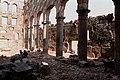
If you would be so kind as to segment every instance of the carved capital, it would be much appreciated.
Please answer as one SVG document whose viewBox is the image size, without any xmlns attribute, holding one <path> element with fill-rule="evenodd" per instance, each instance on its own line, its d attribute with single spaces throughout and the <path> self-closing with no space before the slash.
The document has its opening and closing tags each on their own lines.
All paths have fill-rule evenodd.
<svg viewBox="0 0 120 80">
<path fill-rule="evenodd" d="M 79 16 L 80 19 L 83 20 L 87 20 L 88 13 L 91 11 L 87 9 L 83 9 L 81 10 L 77 10 L 77 12 Z"/>
<path fill-rule="evenodd" d="M 33 26 L 38 27 L 41 25 L 37 24 Z"/>
<path fill-rule="evenodd" d="M 27 25 L 25 28 L 26 29 L 28 29 Z"/>
<path fill-rule="evenodd" d="M 33 26 L 30 26 L 30 29 L 33 29 Z"/>
<path fill-rule="evenodd" d="M 83 9 L 79 10 L 76 10 L 76 11 L 78 14 L 83 13 L 89 13 L 91 11 L 88 9 Z"/>
<path fill-rule="evenodd" d="M 65 17 L 64 17 L 60 16 L 62 17 L 58 16 L 57 15 L 56 19 L 65 19 Z"/>
<path fill-rule="evenodd" d="M 41 23 L 45 25 L 46 24 L 50 24 L 52 22 L 48 21 L 44 21 Z"/>
</svg>

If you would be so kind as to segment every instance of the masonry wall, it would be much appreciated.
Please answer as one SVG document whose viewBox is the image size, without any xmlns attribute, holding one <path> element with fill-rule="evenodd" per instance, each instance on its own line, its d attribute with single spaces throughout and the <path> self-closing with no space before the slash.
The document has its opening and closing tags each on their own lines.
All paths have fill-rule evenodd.
<svg viewBox="0 0 120 80">
<path fill-rule="evenodd" d="M 23 28 L 23 7 L 24 3 L 23 0 L 1 0 L 0 5 L 0 54 L 6 52 L 10 52 L 14 53 L 14 52 L 18 51 L 18 50 L 23 48 L 23 41 L 24 43 L 23 36 L 24 31 Z"/>
</svg>

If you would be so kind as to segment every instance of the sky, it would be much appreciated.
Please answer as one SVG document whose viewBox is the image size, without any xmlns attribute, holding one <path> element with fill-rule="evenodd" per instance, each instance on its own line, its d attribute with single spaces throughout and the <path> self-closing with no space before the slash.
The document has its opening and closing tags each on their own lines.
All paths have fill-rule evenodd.
<svg viewBox="0 0 120 80">
<path fill-rule="evenodd" d="M 96 16 L 101 15 L 106 15 L 110 13 L 114 13 L 114 6 L 112 0 L 89 0 L 89 9 L 91 10 L 89 14 L 87 15 L 90 16 L 94 16 L 92 17 Z M 66 5 L 64 13 L 65 17 L 65 20 L 63 21 L 68 22 L 72 20 L 74 21 L 75 20 L 78 18 L 78 15 L 76 11 L 77 9 L 77 0 L 69 0 Z M 55 20 L 56 15 L 56 11 L 54 7 L 51 11 L 50 15 L 50 19 L 51 23 L 55 23 L 54 24 L 56 23 L 56 18 Z"/>
</svg>

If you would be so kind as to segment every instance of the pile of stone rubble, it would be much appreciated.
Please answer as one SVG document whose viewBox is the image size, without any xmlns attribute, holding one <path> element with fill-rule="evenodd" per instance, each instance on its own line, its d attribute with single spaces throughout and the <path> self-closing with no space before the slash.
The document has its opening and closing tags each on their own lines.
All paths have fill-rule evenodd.
<svg viewBox="0 0 120 80">
<path fill-rule="evenodd" d="M 38 52 L 29 52 L 27 57 L 26 58 L 22 58 L 22 60 L 19 60 L 19 59 L 14 62 L 10 62 L 11 58 L 4 57 L 0 57 L 0 61 L 2 61 L 0 65 L 0 80 L 119 80 L 118 76 L 117 78 L 113 73 L 107 72 L 109 73 L 104 72 L 104 68 L 103 64 L 100 60 L 96 60 L 90 61 L 92 60 L 84 61 L 79 60 L 78 56 L 76 55 L 70 55 L 69 58 L 59 57 L 54 57 L 47 54 L 41 54 L 41 52 L 36 51 Z"/>
</svg>

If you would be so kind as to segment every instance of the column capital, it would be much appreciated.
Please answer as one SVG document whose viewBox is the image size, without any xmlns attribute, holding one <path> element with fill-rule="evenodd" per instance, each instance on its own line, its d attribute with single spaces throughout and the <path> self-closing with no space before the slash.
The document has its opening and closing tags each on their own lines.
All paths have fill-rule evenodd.
<svg viewBox="0 0 120 80">
<path fill-rule="evenodd" d="M 50 24 L 52 22 L 48 21 L 44 21 L 41 23 L 45 25 L 46 24 Z"/>
<path fill-rule="evenodd" d="M 114 5 L 120 5 L 120 0 L 112 0 L 114 3 Z"/>
<path fill-rule="evenodd" d="M 32 26 L 41 26 L 38 24 L 34 25 Z"/>
<path fill-rule="evenodd" d="M 79 9 L 81 10 L 77 10 L 75 11 L 79 14 L 82 13 L 89 13 L 91 11 L 88 9 Z"/>
<path fill-rule="evenodd" d="M 56 16 L 56 19 L 65 19 L 65 17 L 61 16 L 60 18 L 60 16 Z"/>
<path fill-rule="evenodd" d="M 25 25 L 25 29 L 28 29 L 27 25 L 26 27 Z"/>
<path fill-rule="evenodd" d="M 30 29 L 33 29 L 33 26 L 30 26 Z"/>
</svg>

